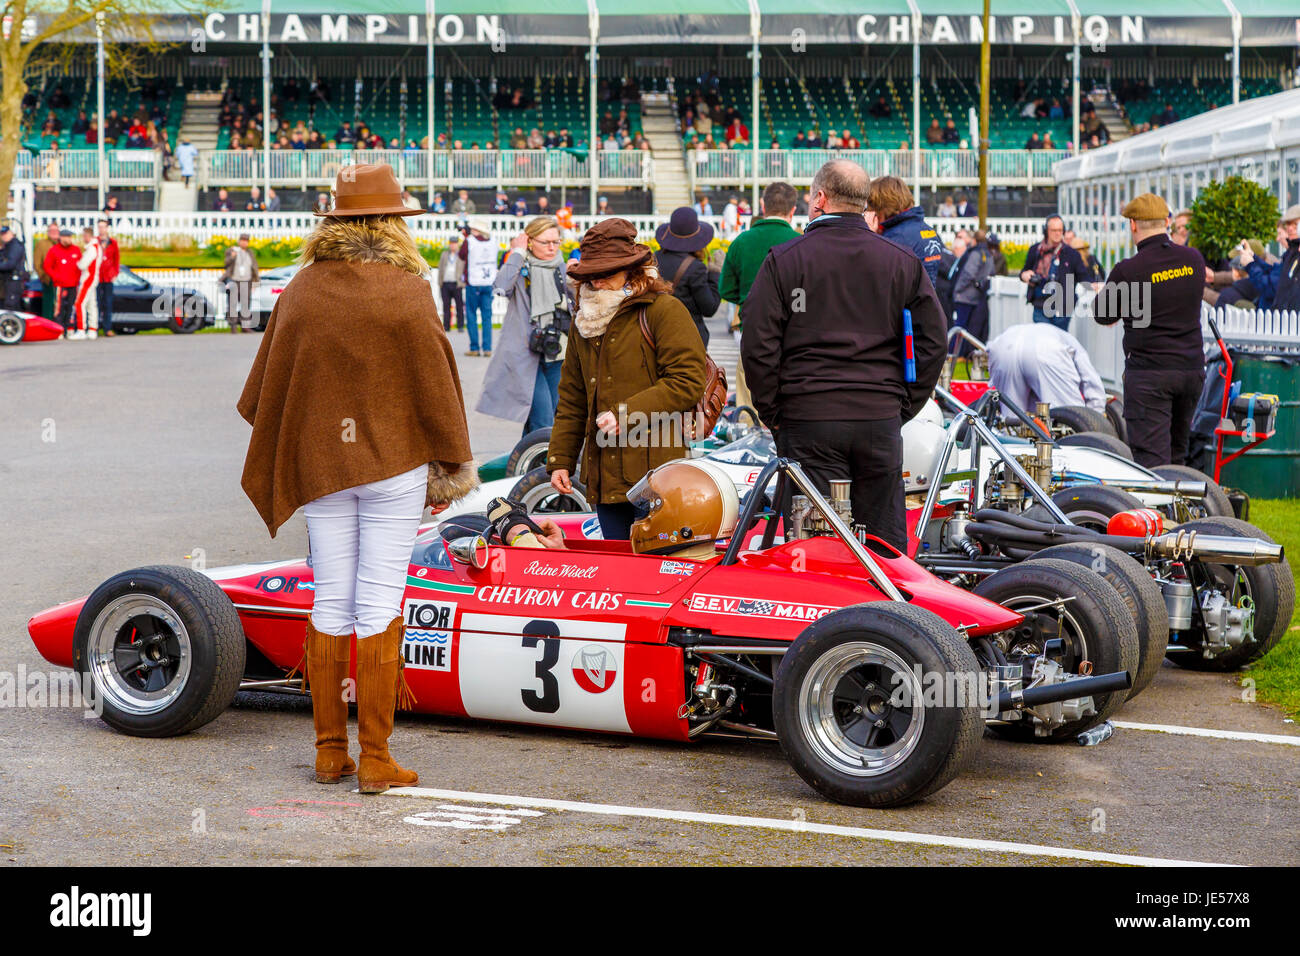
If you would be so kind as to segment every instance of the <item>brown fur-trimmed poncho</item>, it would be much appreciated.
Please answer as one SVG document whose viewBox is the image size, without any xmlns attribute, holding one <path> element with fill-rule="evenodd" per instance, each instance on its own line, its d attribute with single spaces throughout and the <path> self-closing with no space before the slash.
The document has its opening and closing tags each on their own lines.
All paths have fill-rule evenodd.
<svg viewBox="0 0 1300 956">
<path fill-rule="evenodd" d="M 425 462 L 431 463 L 428 502 L 448 502 L 468 492 L 475 484 L 462 392 L 453 352 L 436 313 L 430 285 L 422 275 L 427 267 L 400 216 L 324 219 L 302 247 L 302 267 L 279 296 L 237 407 L 253 428 L 241 484 L 273 535 L 300 506 L 323 495 L 401 474 Z"/>
</svg>

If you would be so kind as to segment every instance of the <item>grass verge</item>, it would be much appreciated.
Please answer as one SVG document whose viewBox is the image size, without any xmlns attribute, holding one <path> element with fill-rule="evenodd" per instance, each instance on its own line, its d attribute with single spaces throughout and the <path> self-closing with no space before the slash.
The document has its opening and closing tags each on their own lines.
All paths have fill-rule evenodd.
<svg viewBox="0 0 1300 956">
<path fill-rule="evenodd" d="M 1276 647 L 1262 659 L 1256 662 L 1245 675 L 1254 680 L 1258 700 L 1276 706 L 1292 717 L 1300 716 L 1300 612 L 1292 616 L 1288 631 Z M 1294 573 L 1296 559 L 1300 559 L 1300 500 L 1270 500 L 1252 499 L 1250 507 L 1250 520 L 1285 548 Z"/>
</svg>

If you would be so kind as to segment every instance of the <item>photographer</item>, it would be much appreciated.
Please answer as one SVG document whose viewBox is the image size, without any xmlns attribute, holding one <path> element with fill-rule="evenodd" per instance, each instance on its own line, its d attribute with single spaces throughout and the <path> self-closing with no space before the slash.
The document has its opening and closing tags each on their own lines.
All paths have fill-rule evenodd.
<svg viewBox="0 0 1300 956">
<path fill-rule="evenodd" d="M 561 370 L 567 342 L 571 311 L 571 292 L 567 285 L 558 224 L 552 216 L 540 216 L 531 220 L 520 235 L 516 236 L 492 286 L 495 293 L 506 296 L 508 301 L 499 341 L 488 368 L 477 410 L 492 416 L 524 423 L 523 434 L 553 425 Z"/>
<path fill-rule="evenodd" d="M 1067 241 L 1063 219 L 1058 214 L 1051 214 L 1044 222 L 1043 239 L 1029 248 L 1021 278 L 1028 286 L 1027 299 L 1033 309 L 1033 321 L 1050 323 L 1067 332 L 1076 295 L 1066 281 L 1071 275 L 1074 288 L 1091 279 L 1080 255 Z M 1072 294 L 1062 294 L 1067 288 Z"/>
</svg>

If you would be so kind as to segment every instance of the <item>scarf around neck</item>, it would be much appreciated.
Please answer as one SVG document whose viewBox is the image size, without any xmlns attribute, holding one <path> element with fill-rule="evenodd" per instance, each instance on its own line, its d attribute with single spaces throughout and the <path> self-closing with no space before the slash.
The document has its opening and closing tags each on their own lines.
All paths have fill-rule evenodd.
<svg viewBox="0 0 1300 956">
<path fill-rule="evenodd" d="M 573 323 L 583 338 L 594 338 L 603 334 L 614 316 L 629 294 L 628 288 L 608 290 L 595 288 L 588 283 L 582 285 L 577 312 L 574 316 Z"/>
<path fill-rule="evenodd" d="M 561 305 L 562 299 L 556 280 L 556 270 L 562 268 L 562 257 L 558 251 L 550 260 L 539 259 L 530 253 L 525 253 L 526 263 L 529 270 L 530 318 L 551 317 L 555 309 Z"/>
<path fill-rule="evenodd" d="M 1035 270 L 1038 275 L 1045 279 L 1050 277 L 1052 263 L 1064 242 L 1059 242 L 1054 245 L 1048 245 L 1044 239 L 1039 246 L 1039 256 L 1035 265 Z"/>
</svg>

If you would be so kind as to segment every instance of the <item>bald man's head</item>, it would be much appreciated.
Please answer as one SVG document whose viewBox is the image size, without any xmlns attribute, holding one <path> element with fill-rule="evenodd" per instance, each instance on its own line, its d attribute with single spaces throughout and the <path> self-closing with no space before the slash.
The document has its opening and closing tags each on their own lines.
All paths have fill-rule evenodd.
<svg viewBox="0 0 1300 956">
<path fill-rule="evenodd" d="M 811 189 L 814 206 L 824 213 L 847 213 L 861 215 L 866 209 L 870 184 L 870 178 L 863 167 L 850 160 L 836 159 L 825 163 L 814 176 Z"/>
</svg>

